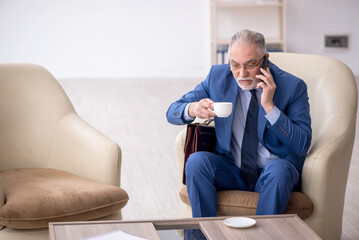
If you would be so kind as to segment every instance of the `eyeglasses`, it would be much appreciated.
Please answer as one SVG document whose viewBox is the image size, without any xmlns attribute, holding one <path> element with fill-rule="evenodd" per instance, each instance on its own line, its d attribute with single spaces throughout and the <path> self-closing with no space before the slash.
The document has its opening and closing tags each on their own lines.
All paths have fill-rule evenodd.
<svg viewBox="0 0 359 240">
<path fill-rule="evenodd" d="M 228 64 L 228 67 L 233 71 L 240 70 L 242 68 L 245 70 L 251 70 L 258 66 L 261 63 L 265 56 L 263 56 L 259 61 L 258 63 L 254 64 L 250 64 L 242 66 L 238 65 L 231 65 L 229 60 Z"/>
</svg>

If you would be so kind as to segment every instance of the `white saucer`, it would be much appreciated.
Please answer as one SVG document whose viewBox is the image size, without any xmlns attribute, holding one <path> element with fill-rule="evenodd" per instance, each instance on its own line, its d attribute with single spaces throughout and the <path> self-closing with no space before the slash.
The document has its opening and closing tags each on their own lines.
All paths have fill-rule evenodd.
<svg viewBox="0 0 359 240">
<path fill-rule="evenodd" d="M 228 218 L 224 220 L 224 224 L 225 224 L 230 227 L 239 228 L 247 228 L 252 226 L 255 225 L 256 221 L 254 219 L 245 217 L 231 217 L 233 218 Z"/>
</svg>

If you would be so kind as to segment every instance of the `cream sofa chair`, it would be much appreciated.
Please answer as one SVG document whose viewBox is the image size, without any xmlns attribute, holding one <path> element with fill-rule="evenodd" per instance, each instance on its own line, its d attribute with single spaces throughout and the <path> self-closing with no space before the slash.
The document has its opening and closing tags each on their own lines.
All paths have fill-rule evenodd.
<svg viewBox="0 0 359 240">
<path fill-rule="evenodd" d="M 82 120 L 75 111 L 66 94 L 56 80 L 47 70 L 40 66 L 29 64 L 0 64 L 0 235 L 0 239 L 48 239 L 48 230 L 44 226 L 50 221 L 88 220 L 101 217 L 105 219 L 122 219 L 121 208 L 125 206 L 128 200 L 128 194 L 120 188 L 121 158 L 121 149 L 117 144 Z M 58 215 L 49 217 L 45 214 L 59 209 Z M 71 207 L 75 208 L 73 212 L 66 212 Z M 15 227 L 3 227 L 2 224 Z M 37 216 L 30 216 L 28 212 Z M 39 211 L 43 215 L 36 215 Z M 18 217 L 24 215 L 23 219 Z M 36 202 L 41 201 L 40 205 Z"/>
<path fill-rule="evenodd" d="M 342 220 L 344 200 L 347 180 L 354 142 L 357 106 L 357 88 L 356 81 L 350 69 L 344 64 L 332 58 L 322 56 L 288 53 L 270 53 L 269 60 L 281 68 L 303 79 L 307 84 L 311 110 L 313 136 L 312 137 L 312 144 L 305 162 L 302 175 L 302 193 L 310 198 L 314 205 L 313 213 L 304 215 L 304 220 L 319 236 L 326 240 L 335 239 L 340 239 L 342 230 Z M 218 215 L 254 215 L 259 194 L 242 191 L 224 191 L 218 193 L 219 208 Z M 183 168 L 184 147 L 186 128 L 177 135 L 175 146 L 179 175 L 182 179 Z M 181 183 L 180 198 L 181 196 L 180 211 L 182 217 L 191 217 L 191 210 L 186 189 L 180 178 Z M 303 199 L 291 204 L 299 205 Z M 309 207 L 310 203 L 305 203 L 302 207 Z M 288 211 L 295 214 L 295 211 Z"/>
</svg>

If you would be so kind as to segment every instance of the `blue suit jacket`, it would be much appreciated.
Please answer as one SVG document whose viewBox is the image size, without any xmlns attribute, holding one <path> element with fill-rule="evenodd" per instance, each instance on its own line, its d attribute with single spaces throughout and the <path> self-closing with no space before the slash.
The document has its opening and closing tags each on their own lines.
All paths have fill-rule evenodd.
<svg viewBox="0 0 359 240">
<path fill-rule="evenodd" d="M 264 146 L 272 153 L 291 162 L 298 170 L 301 173 L 304 161 L 311 143 L 311 122 L 307 91 L 307 87 L 304 81 L 280 69 L 276 65 L 271 64 L 270 70 L 277 87 L 274 96 L 274 104 L 281 112 L 280 117 L 272 127 L 266 118 L 264 109 L 260 106 L 258 118 L 258 137 L 260 142 Z M 198 101 L 204 98 L 209 98 L 216 102 L 232 102 L 234 110 L 239 91 L 239 87 L 227 65 L 214 65 L 205 80 L 195 87 L 195 89 L 182 96 L 179 100 L 171 104 L 167 112 L 167 118 L 170 123 L 177 124 L 188 124 L 183 117 L 185 107 L 188 103 Z M 215 117 L 215 121 L 217 142 L 215 153 L 227 156 L 233 158 L 230 152 L 233 118 L 234 112 L 227 118 L 221 118 Z"/>
</svg>

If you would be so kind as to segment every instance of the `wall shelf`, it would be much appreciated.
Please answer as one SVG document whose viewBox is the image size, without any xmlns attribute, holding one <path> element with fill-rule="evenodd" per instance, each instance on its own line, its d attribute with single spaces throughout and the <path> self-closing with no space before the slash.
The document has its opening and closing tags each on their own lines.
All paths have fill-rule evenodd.
<svg viewBox="0 0 359 240">
<path fill-rule="evenodd" d="M 241 29 L 246 28 L 263 33 L 266 39 L 267 51 L 286 51 L 286 0 L 262 1 L 227 1 L 211 0 L 211 64 L 219 64 L 226 63 L 228 57 L 226 53 L 231 38 L 233 34 Z"/>
</svg>

